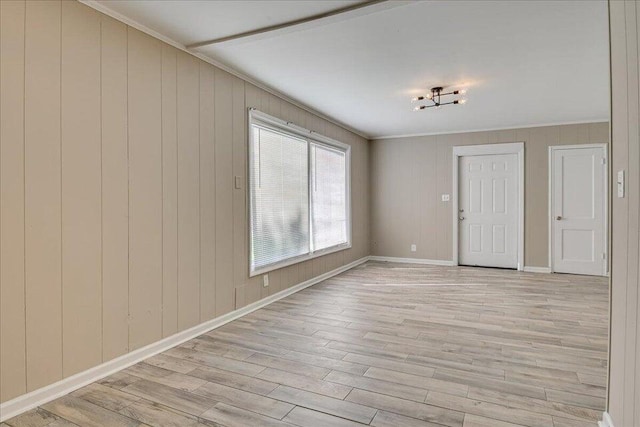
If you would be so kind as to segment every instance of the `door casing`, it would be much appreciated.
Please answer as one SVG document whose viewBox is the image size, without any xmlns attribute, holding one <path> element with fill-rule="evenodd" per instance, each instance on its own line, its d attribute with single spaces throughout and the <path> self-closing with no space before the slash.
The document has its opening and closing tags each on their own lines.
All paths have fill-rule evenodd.
<svg viewBox="0 0 640 427">
<path fill-rule="evenodd" d="M 459 207 L 458 200 L 459 184 L 459 157 L 464 156 L 493 155 L 491 154 L 516 154 L 518 159 L 518 219 L 517 270 L 524 271 L 524 180 L 525 174 L 524 165 L 525 161 L 524 142 L 514 142 L 512 143 L 503 143 L 476 145 L 458 146 L 453 146 L 453 171 L 452 182 L 453 186 L 452 199 L 452 243 L 453 249 L 452 258 L 454 265 L 459 265 L 459 235 L 458 212 Z"/>
<path fill-rule="evenodd" d="M 609 190 L 608 186 L 609 166 L 609 159 L 608 161 L 609 152 L 607 144 L 576 144 L 572 145 L 549 146 L 548 154 L 548 172 L 549 176 L 548 181 L 548 245 L 549 264 L 550 272 L 554 273 L 553 250 L 554 246 L 553 231 L 554 212 L 553 197 L 554 176 L 553 169 L 553 157 L 554 151 L 559 150 L 594 148 L 602 148 L 605 161 L 606 170 L 603 176 L 604 181 L 603 186 L 604 191 L 603 198 L 604 202 L 603 211 L 604 226 L 603 231 L 604 239 L 603 246 L 605 253 L 605 260 L 603 260 L 603 275 L 608 275 L 609 263 L 609 246 L 608 242 L 609 238 L 608 211 Z"/>
</svg>

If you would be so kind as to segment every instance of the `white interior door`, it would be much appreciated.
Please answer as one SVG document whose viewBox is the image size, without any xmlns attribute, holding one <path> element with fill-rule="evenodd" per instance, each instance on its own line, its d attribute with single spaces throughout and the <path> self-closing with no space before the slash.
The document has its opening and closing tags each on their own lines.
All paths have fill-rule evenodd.
<svg viewBox="0 0 640 427">
<path fill-rule="evenodd" d="M 556 147 L 552 148 L 551 165 L 552 180 L 551 189 L 551 227 L 552 267 L 554 272 L 594 275 L 604 275 L 606 271 L 605 212 L 605 181 L 606 177 L 605 148 L 589 146 L 582 148 L 566 148 Z"/>
<path fill-rule="evenodd" d="M 499 154 L 495 155 L 459 156 L 458 175 L 458 228 L 459 241 L 458 264 L 508 268 L 518 268 L 518 233 L 519 215 L 518 190 L 519 165 L 517 154 Z"/>
</svg>

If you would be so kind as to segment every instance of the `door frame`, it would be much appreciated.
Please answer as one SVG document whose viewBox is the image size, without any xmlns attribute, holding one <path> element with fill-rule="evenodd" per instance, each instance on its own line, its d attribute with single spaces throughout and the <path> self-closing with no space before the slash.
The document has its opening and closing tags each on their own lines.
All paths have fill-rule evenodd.
<svg viewBox="0 0 640 427">
<path fill-rule="evenodd" d="M 524 196 L 525 188 L 524 181 L 525 155 L 524 142 L 514 142 L 510 143 L 502 143 L 475 145 L 456 146 L 452 147 L 453 161 L 453 174 L 452 181 L 453 185 L 452 200 L 452 235 L 453 251 L 452 258 L 454 265 L 459 265 L 459 251 L 458 196 L 459 188 L 458 184 L 459 172 L 459 157 L 466 156 L 494 155 L 499 154 L 516 154 L 518 159 L 518 218 L 517 271 L 524 271 Z"/>
<path fill-rule="evenodd" d="M 603 175 L 603 188 L 604 192 L 603 197 L 604 202 L 603 213 L 604 226 L 603 231 L 604 240 L 603 245 L 605 256 L 603 263 L 602 276 L 608 276 L 609 254 L 609 247 L 608 243 L 609 237 L 608 214 L 608 200 L 609 195 L 608 182 L 609 167 L 608 152 L 608 144 L 604 143 L 596 143 L 594 144 L 578 144 L 549 146 L 548 153 L 548 257 L 549 269 L 551 273 L 555 272 L 555 268 L 553 260 L 553 250 L 554 246 L 553 231 L 553 214 L 554 210 L 553 201 L 554 169 L 553 156 L 554 152 L 559 150 L 597 148 L 602 148 L 603 150 L 606 169 Z"/>
</svg>

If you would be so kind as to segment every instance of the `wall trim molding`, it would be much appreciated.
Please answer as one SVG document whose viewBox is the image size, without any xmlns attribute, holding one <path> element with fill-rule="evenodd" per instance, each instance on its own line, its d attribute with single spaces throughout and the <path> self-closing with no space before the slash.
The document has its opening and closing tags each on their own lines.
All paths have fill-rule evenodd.
<svg viewBox="0 0 640 427">
<path fill-rule="evenodd" d="M 523 271 L 525 272 L 538 273 L 550 273 L 552 272 L 550 267 L 543 267 L 529 266 L 525 266 Z"/>
<path fill-rule="evenodd" d="M 360 265 L 368 261 L 370 256 L 366 256 L 357 260 L 305 281 L 236 310 L 165 338 L 84 371 L 63 379 L 54 383 L 22 395 L 0 404 L 0 422 L 7 420 L 29 410 L 53 400 L 141 361 L 226 324 L 274 302 Z"/>
<path fill-rule="evenodd" d="M 428 265 L 451 266 L 455 265 L 453 261 L 447 260 L 434 260 L 430 259 L 410 258 L 393 257 L 379 256 L 369 256 L 369 261 L 392 262 L 400 263 L 421 264 Z"/>
<path fill-rule="evenodd" d="M 601 421 L 598 421 L 598 426 L 601 427 L 614 427 L 614 425 L 611 417 L 607 411 L 603 412 L 603 416 Z"/>
</svg>

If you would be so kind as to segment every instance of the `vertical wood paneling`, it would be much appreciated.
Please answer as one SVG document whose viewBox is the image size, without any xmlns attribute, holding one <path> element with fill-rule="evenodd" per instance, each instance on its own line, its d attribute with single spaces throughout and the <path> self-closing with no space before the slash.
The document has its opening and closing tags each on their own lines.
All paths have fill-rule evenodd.
<svg viewBox="0 0 640 427">
<path fill-rule="evenodd" d="M 177 118 L 178 140 L 178 329 L 182 330 L 197 324 L 200 318 L 200 242 L 199 133 L 199 65 L 197 59 L 183 52 L 178 52 L 177 61 Z"/>
<path fill-rule="evenodd" d="M 436 212 L 438 204 L 437 189 L 431 186 L 425 186 L 424 190 L 417 195 L 416 202 L 416 212 L 418 213 L 419 231 L 420 242 L 426 242 L 437 234 L 437 229 Z M 419 164 L 415 164 L 416 181 L 420 183 L 431 182 L 436 182 L 436 169 L 435 165 L 437 157 L 436 148 L 435 144 L 418 144 L 415 148 L 419 154 L 413 159 L 429 159 L 426 168 Z M 437 248 L 432 245 L 426 245 L 420 244 L 417 248 L 417 257 L 427 259 L 437 259 L 438 255 Z"/>
<path fill-rule="evenodd" d="M 638 338 L 640 318 L 639 296 L 640 297 L 639 259 L 640 207 L 640 68 L 639 41 L 638 2 L 627 1 L 625 5 L 625 11 L 627 34 L 627 87 L 628 95 L 626 108 L 628 117 L 627 128 L 629 136 L 628 154 L 629 162 L 627 174 L 628 222 L 628 230 L 629 236 L 626 253 L 628 259 L 627 266 L 626 310 L 628 314 L 626 320 L 626 344 L 627 348 L 625 359 L 627 381 L 625 381 L 623 393 L 624 403 L 624 420 L 630 420 L 630 424 L 637 425 L 640 420 L 637 407 L 640 400 L 640 372 L 636 371 L 640 353 L 640 342 Z"/>
<path fill-rule="evenodd" d="M 0 145 L 0 266 L 1 365 L 0 398 L 3 402 L 153 342 L 188 327 L 246 305 L 369 253 L 368 226 L 368 148 L 365 141 L 271 94 L 81 4 L 55 1 L 41 2 L 1 2 Z M 354 229 L 354 248 L 270 272 L 270 287 L 262 287 L 262 276 L 248 278 L 247 105 L 354 145 L 352 156 L 353 216 L 367 215 Z M 234 189 L 234 176 L 241 177 L 241 188 Z"/>
<path fill-rule="evenodd" d="M 247 263 L 244 274 L 244 282 L 247 287 L 258 289 L 258 294 L 262 295 L 274 293 L 273 290 L 276 289 L 279 283 L 280 271 L 274 271 L 269 273 L 269 278 L 270 286 L 267 288 L 263 288 L 262 283 L 262 276 L 248 277 L 249 272 L 249 268 L 248 264 L 249 260 L 248 252 L 250 248 L 247 234 Z M 262 109 L 261 90 L 252 84 L 246 83 L 245 86 L 245 95 L 244 103 L 246 109 L 253 108 Z M 248 204 L 248 188 L 244 188 L 245 195 Z M 248 175 L 245 175 L 245 180 L 247 180 L 244 186 L 248 186 Z M 249 215 L 248 205 L 245 209 Z M 247 216 L 247 228 L 248 226 L 249 217 Z"/>
<path fill-rule="evenodd" d="M 0 373 L 0 401 L 8 400 L 26 392 L 25 349 L 25 282 L 24 235 L 25 231 L 24 214 L 24 43 L 25 2 L 0 2 Z"/>
<path fill-rule="evenodd" d="M 611 167 L 614 180 L 618 171 L 624 171 L 626 177 L 625 196 L 621 198 L 615 196 L 616 185 L 613 186 L 614 195 L 611 201 L 612 221 L 611 300 L 610 363 L 608 410 L 615 425 L 637 425 L 640 421 L 640 330 L 638 323 L 640 308 L 639 270 L 640 266 L 640 97 L 640 58 L 638 52 L 640 41 L 639 9 L 636 1 L 609 2 L 611 37 L 612 110 L 612 156 Z"/>
<path fill-rule="evenodd" d="M 129 282 L 130 328 L 129 333 L 130 349 L 135 349 L 159 339 L 162 335 L 162 165 L 161 141 L 161 53 L 162 47 L 161 42 L 129 27 L 128 34 L 128 113 L 129 135 L 129 175 L 130 179 L 129 200 Z"/>
<path fill-rule="evenodd" d="M 634 233 L 635 247 L 635 257 L 631 259 L 632 264 L 635 264 L 636 312 L 636 319 L 640 318 L 640 225 L 638 222 L 640 214 L 640 132 L 638 132 L 640 125 L 640 115 L 638 112 L 640 109 L 640 53 L 638 49 L 640 45 L 640 8 L 636 2 L 635 9 L 635 33 L 636 37 L 635 41 L 636 51 L 636 82 L 635 86 L 636 90 L 635 105 L 636 120 L 634 129 L 636 138 L 635 140 L 632 161 L 635 169 L 634 173 L 635 181 L 633 181 L 634 201 L 634 207 L 636 220 Z M 635 326 L 636 330 L 635 369 L 635 391 L 634 393 L 636 400 L 633 406 L 634 410 L 633 418 L 636 424 L 640 423 L 640 326 L 637 321 Z"/>
<path fill-rule="evenodd" d="M 233 242 L 232 234 L 233 230 L 232 173 L 232 150 L 234 126 L 233 119 L 233 77 L 228 73 L 216 70 L 215 79 L 215 197 L 216 251 L 216 296 L 215 300 L 216 308 L 216 315 L 220 316 L 234 309 L 233 256 L 232 248 Z"/>
<path fill-rule="evenodd" d="M 438 146 L 438 164 L 437 162 L 439 181 L 438 179 L 437 198 L 442 194 L 452 194 L 453 190 L 452 175 L 450 171 L 452 166 L 452 158 L 451 147 L 454 143 L 455 139 L 455 135 L 443 135 L 437 136 Z M 443 260 L 451 259 L 452 247 L 452 232 L 451 230 L 452 224 L 450 203 L 438 202 L 438 225 L 439 225 L 437 238 L 438 252 L 438 259 Z"/>
<path fill-rule="evenodd" d="M 585 131 L 588 134 L 589 127 L 580 126 L 576 125 L 567 125 L 563 126 L 559 129 L 560 133 L 560 139 L 567 144 L 573 144 L 586 143 L 589 141 L 588 138 L 584 138 Z M 579 131 L 582 130 L 582 132 Z"/>
<path fill-rule="evenodd" d="M 102 32 L 101 55 L 102 161 L 102 313 L 103 360 L 106 361 L 128 352 L 128 317 L 129 313 L 128 298 L 128 163 L 127 142 L 127 26 L 106 16 L 102 16 L 101 28 Z"/>
<path fill-rule="evenodd" d="M 61 282 L 61 164 L 60 131 L 61 5 L 58 1 L 26 2 L 25 57 L 25 249 L 27 391 L 44 386 L 62 378 L 62 305 Z"/>
<path fill-rule="evenodd" d="M 548 171 L 548 146 L 557 144 L 548 144 L 551 136 L 549 128 L 544 127 L 530 129 L 530 137 L 529 144 L 525 144 L 525 254 L 525 266 L 548 266 Z"/>
<path fill-rule="evenodd" d="M 593 123 L 588 125 L 588 135 L 589 133 L 588 139 L 589 143 L 596 143 L 599 141 L 608 140 L 609 138 L 610 126 L 600 126 L 597 124 Z"/>
<path fill-rule="evenodd" d="M 215 236 L 215 175 L 214 128 L 215 113 L 214 106 L 214 93 L 215 73 L 213 68 L 204 63 L 200 63 L 200 93 L 200 109 L 199 113 L 200 121 L 200 226 L 200 321 L 205 321 L 215 317 L 215 273 L 216 267 Z"/>
<path fill-rule="evenodd" d="M 369 255 L 371 252 L 371 241 L 372 223 L 373 223 L 370 211 L 370 202 L 372 194 L 371 175 L 372 177 L 371 154 L 370 143 L 353 135 L 352 137 L 357 140 L 357 144 L 361 146 L 363 168 L 365 169 L 360 172 L 364 183 L 364 192 L 359 201 L 362 205 L 361 209 L 366 216 L 363 231 L 364 235 L 362 236 L 363 242 L 362 251 L 359 255 L 360 258 Z"/>
<path fill-rule="evenodd" d="M 163 44 L 162 49 L 162 192 L 163 196 L 162 203 L 163 208 L 162 212 L 163 234 L 162 232 L 163 260 L 162 269 L 163 273 L 162 306 L 162 335 L 166 337 L 178 332 L 178 310 L 177 306 L 178 296 L 178 189 L 177 160 L 178 156 L 177 133 L 177 49 Z"/>
<path fill-rule="evenodd" d="M 99 364 L 102 360 L 102 271 L 101 166 L 100 38 L 100 15 L 92 9 L 80 3 L 64 1 L 62 5 L 62 111 L 62 239 L 63 373 L 65 377 Z"/>
<path fill-rule="evenodd" d="M 577 126 L 578 130 L 578 139 L 579 143 L 591 143 L 592 139 L 591 138 L 592 130 L 595 131 L 596 136 L 598 135 L 601 136 L 593 141 L 608 139 L 608 133 L 603 135 L 602 130 L 606 129 L 601 126 L 595 126 L 595 124 L 589 124 L 589 126 Z"/>
<path fill-rule="evenodd" d="M 625 358 L 627 350 L 626 343 L 626 311 L 627 265 L 628 261 L 626 253 L 629 236 L 628 223 L 628 198 L 613 197 L 611 201 L 612 220 L 611 225 L 611 292 L 610 347 L 610 366 L 608 390 L 608 410 L 615 422 L 620 425 L 631 424 L 625 417 L 624 385 L 627 377 Z M 611 167 L 614 178 L 619 170 L 628 170 L 629 151 L 629 137 L 627 103 L 628 91 L 626 31 L 624 2 L 613 2 L 609 4 L 611 37 L 612 108 L 612 120 L 611 124 L 612 136 L 612 152 Z"/>
<path fill-rule="evenodd" d="M 247 112 L 245 106 L 245 82 L 239 79 L 233 79 L 233 117 L 234 129 L 232 150 L 233 154 L 233 177 L 240 177 L 240 188 L 235 188 L 235 181 L 233 192 L 233 280 L 234 286 L 244 285 L 244 280 L 247 276 L 248 256 L 248 233 L 249 227 L 247 203 L 247 162 L 248 158 L 247 145 Z"/>
</svg>

